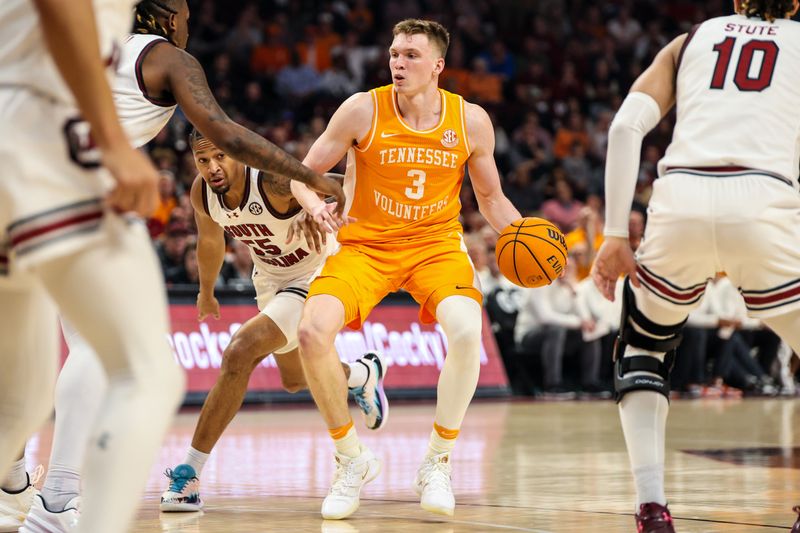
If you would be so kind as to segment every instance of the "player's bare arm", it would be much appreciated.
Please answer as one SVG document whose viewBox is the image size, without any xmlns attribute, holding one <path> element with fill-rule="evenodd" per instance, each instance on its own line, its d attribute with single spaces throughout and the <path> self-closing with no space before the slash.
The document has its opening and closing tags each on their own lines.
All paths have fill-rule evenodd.
<svg viewBox="0 0 800 533">
<path fill-rule="evenodd" d="M 225 240 L 224 231 L 205 211 L 202 198 L 203 177 L 198 174 L 192 185 L 190 196 L 198 231 L 197 248 L 197 254 L 199 277 L 199 291 L 197 299 L 198 315 L 198 320 L 203 320 L 209 315 L 219 318 L 219 304 L 214 295 L 214 287 L 224 261 L 225 253 Z"/>
<path fill-rule="evenodd" d="M 472 150 L 468 162 L 469 174 L 480 212 L 498 233 L 513 222 L 521 218 L 520 214 L 503 192 L 494 156 L 495 139 L 493 126 L 487 113 L 482 107 L 465 102 L 465 113 L 467 133 Z"/>
<path fill-rule="evenodd" d="M 636 264 L 628 238 L 628 222 L 639 169 L 642 139 L 661 119 L 671 109 L 675 102 L 677 63 L 681 48 L 686 38 L 685 34 L 676 38 L 658 53 L 653 62 L 636 80 L 610 127 L 605 179 L 606 205 L 605 239 L 598 253 L 592 268 L 592 276 L 598 288 L 608 300 L 614 301 L 616 282 L 623 275 L 628 275 L 634 286 L 640 286 L 636 273 Z"/>
<path fill-rule="evenodd" d="M 157 188 L 158 174 L 150 161 L 142 154 L 132 148 L 119 122 L 109 85 L 105 75 L 97 38 L 86 39 L 86 35 L 98 35 L 91 0 L 74 0 L 67 9 L 61 0 L 35 0 L 48 48 L 61 74 L 75 97 L 83 116 L 90 125 L 93 138 L 102 152 L 103 162 L 118 183 L 107 199 L 111 207 L 121 212 L 134 211 L 147 216 L 156 208 L 158 195 Z"/>
<path fill-rule="evenodd" d="M 369 93 L 361 92 L 353 95 L 340 106 L 331 118 L 327 127 L 320 137 L 314 143 L 302 163 L 318 173 L 327 172 L 343 158 L 349 149 L 369 132 L 373 116 L 373 102 Z M 343 221 L 337 220 L 330 216 L 329 210 L 324 201 L 301 183 L 295 181 L 291 182 L 292 193 L 304 209 L 321 225 L 332 232 L 341 227 Z M 342 204 L 337 211 L 344 209 Z"/>
<path fill-rule="evenodd" d="M 166 43 L 154 47 L 147 57 L 143 71 L 147 87 L 155 94 L 167 92 L 172 95 L 191 123 L 216 146 L 235 159 L 255 168 L 289 177 L 307 184 L 311 189 L 334 197 L 343 206 L 344 194 L 340 185 L 333 180 L 326 178 L 304 166 L 282 149 L 255 133 L 231 120 L 218 104 L 211 91 L 201 65 L 192 55 Z"/>
</svg>

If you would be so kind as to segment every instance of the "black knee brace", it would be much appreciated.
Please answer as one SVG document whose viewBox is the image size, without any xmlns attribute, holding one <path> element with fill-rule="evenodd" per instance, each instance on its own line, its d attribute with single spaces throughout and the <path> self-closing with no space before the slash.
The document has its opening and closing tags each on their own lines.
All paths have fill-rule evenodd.
<svg viewBox="0 0 800 533">
<path fill-rule="evenodd" d="M 615 370 L 614 375 L 615 399 L 619 403 L 626 393 L 637 390 L 648 390 L 660 393 L 669 399 L 670 387 L 669 377 L 674 363 L 675 351 L 682 339 L 682 329 L 686 321 L 673 325 L 666 326 L 654 323 L 642 314 L 636 306 L 635 296 L 627 276 L 624 281 L 621 322 L 614 349 Z M 624 357 L 626 345 L 650 351 L 665 352 L 665 357 L 663 362 L 657 358 L 647 355 Z M 630 372 L 648 372 L 648 375 L 627 376 Z M 633 327 L 634 322 L 639 330 Z"/>
</svg>

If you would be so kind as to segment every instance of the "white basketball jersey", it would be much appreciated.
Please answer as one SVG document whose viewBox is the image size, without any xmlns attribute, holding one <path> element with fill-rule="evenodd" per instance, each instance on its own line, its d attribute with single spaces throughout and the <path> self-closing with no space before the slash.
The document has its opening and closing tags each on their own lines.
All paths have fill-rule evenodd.
<svg viewBox="0 0 800 533">
<path fill-rule="evenodd" d="M 779 177 L 797 187 L 798 171 L 800 164 L 800 24 L 784 18 L 772 23 L 739 15 L 711 19 L 697 26 L 687 39 L 678 62 L 676 94 L 677 119 L 671 143 L 659 165 L 659 176 L 671 168 L 728 167 L 754 169 Z"/>
<path fill-rule="evenodd" d="M 241 204 L 233 209 L 228 209 L 223 203 L 222 197 L 211 190 L 207 183 L 203 183 L 203 200 L 206 211 L 213 220 L 222 227 L 229 236 L 248 245 L 257 272 L 278 279 L 296 279 L 311 275 L 323 264 L 327 250 L 323 247 L 323 253 L 319 254 L 305 243 L 304 239 L 295 240 L 289 245 L 285 244 L 287 233 L 293 221 L 301 213 L 302 209 L 284 215 L 274 209 L 259 184 L 259 171 L 246 166 L 245 170 L 247 177 L 245 192 Z M 328 238 L 329 249 L 336 239 Z"/>
<path fill-rule="evenodd" d="M 71 105 L 75 104 L 74 99 L 50 55 L 39 22 L 39 16 L 31 0 L 0 0 L 0 87 L 19 87 Z M 136 0 L 94 0 L 93 3 L 99 36 L 100 52 L 110 66 L 115 62 L 117 50 L 125 34 L 129 32 L 133 22 L 133 10 Z M 68 1 L 62 9 L 71 9 Z M 114 73 L 109 68 L 109 77 Z"/>
<path fill-rule="evenodd" d="M 177 108 L 174 100 L 164 100 L 148 95 L 142 78 L 141 63 L 154 45 L 170 42 L 162 36 L 142 34 L 131 34 L 125 40 L 122 45 L 113 88 L 115 104 L 122 124 L 133 145 L 137 147 L 143 146 L 155 137 L 167 123 Z"/>
</svg>

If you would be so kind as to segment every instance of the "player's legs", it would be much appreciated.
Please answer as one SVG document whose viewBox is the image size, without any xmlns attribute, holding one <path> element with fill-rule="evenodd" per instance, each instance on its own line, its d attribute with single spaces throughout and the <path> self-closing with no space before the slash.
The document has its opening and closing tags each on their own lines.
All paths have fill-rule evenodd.
<svg viewBox="0 0 800 533">
<path fill-rule="evenodd" d="M 427 454 L 415 478 L 415 488 L 420 495 L 422 508 L 430 511 L 450 515 L 454 513 L 455 501 L 450 484 L 450 453 L 454 448 L 464 416 L 476 389 L 480 368 L 482 317 L 480 285 L 459 234 L 450 237 L 416 243 L 405 269 L 409 274 L 404 286 L 421 305 L 420 318 L 427 323 L 435 317 L 443 328 L 447 341 L 447 355 L 438 382 L 436 411 Z"/>
<path fill-rule="evenodd" d="M 361 487 L 377 476 L 380 470 L 380 464 L 371 452 L 360 443 L 349 412 L 347 401 L 347 383 L 343 373 L 338 370 L 340 364 L 334 345 L 336 333 L 344 326 L 345 317 L 344 306 L 337 297 L 327 294 L 317 294 L 310 297 L 306 304 L 298 332 L 302 363 L 309 388 L 328 428 L 336 449 L 336 470 L 330 491 L 322 505 L 322 517 L 328 519 L 343 519 L 358 510 Z"/>
<path fill-rule="evenodd" d="M 621 298 L 623 303 L 619 340 L 615 352 L 615 391 L 637 494 L 637 523 L 641 531 L 673 531 L 664 488 L 665 434 L 669 407 L 670 375 L 675 349 L 680 342 L 684 321 L 703 296 L 706 283 L 720 268 L 716 254 L 713 227 L 715 195 L 707 179 L 680 175 L 671 175 L 657 181 L 651 200 L 645 238 L 637 253 L 639 288 L 635 288 L 626 280 Z"/>
<path fill-rule="evenodd" d="M 203 504 L 199 494 L 199 477 L 211 451 L 242 405 L 250 376 L 257 365 L 268 355 L 286 344 L 286 336 L 271 317 L 261 313 L 245 322 L 236 332 L 224 352 L 219 376 L 204 402 L 190 447 L 182 463 L 167 471 L 170 482 L 168 489 L 162 494 L 160 506 L 162 511 L 199 511 Z"/>
<path fill-rule="evenodd" d="M 84 463 L 91 430 L 107 389 L 107 379 L 101 363 L 90 346 L 69 323 L 62 321 L 62 330 L 70 352 L 57 380 L 55 392 L 55 426 L 48 470 L 41 494 L 43 502 L 47 509 L 58 512 L 63 511 L 72 500 L 80 495 L 80 473 Z"/>
<path fill-rule="evenodd" d="M 77 253 L 48 261 L 37 268 L 40 277 L 65 317 L 95 349 L 108 376 L 108 389 L 91 433 L 89 448 L 84 468 L 85 480 L 80 531 L 125 531 L 132 519 L 150 467 L 162 438 L 183 395 L 183 376 L 175 363 L 166 340 L 168 330 L 167 309 L 161 273 L 148 236 L 142 225 L 126 223 L 118 217 L 107 215 L 99 244 Z"/>
<path fill-rule="evenodd" d="M 32 487 L 28 487 L 28 477 L 24 469 L 24 460 L 21 453 L 27 438 L 40 427 L 50 414 L 52 407 L 50 396 L 57 366 L 57 354 L 58 346 L 55 309 L 40 286 L 31 279 L 20 285 L 14 285 L 9 279 L 1 279 L 0 284 L 0 336 L 3 346 L 0 356 L 0 364 L 4 370 L 0 374 L 0 475 L 4 489 L 0 491 L 0 531 L 17 531 L 32 503 L 35 492 Z M 25 486 L 19 487 L 20 478 L 25 479 Z M 8 468 L 14 465 L 13 472 Z"/>
<path fill-rule="evenodd" d="M 298 330 L 301 358 L 308 386 L 328 428 L 336 449 L 336 470 L 331 488 L 322 505 L 322 516 L 328 519 L 343 519 L 357 510 L 362 486 L 377 476 L 380 470 L 380 464 L 371 452 L 360 443 L 347 406 L 348 383 L 342 372 L 338 371 L 339 361 L 334 345 L 336 335 L 345 324 L 358 328 L 369 312 L 393 287 L 391 279 L 392 266 L 353 248 L 342 246 L 337 253 L 328 258 L 320 276 L 313 281 Z"/>
</svg>

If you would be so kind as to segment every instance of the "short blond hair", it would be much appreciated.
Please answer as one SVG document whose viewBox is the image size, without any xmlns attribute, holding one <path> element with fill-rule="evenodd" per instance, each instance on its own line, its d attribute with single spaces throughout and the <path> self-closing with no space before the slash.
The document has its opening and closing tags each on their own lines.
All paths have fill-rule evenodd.
<svg viewBox="0 0 800 533">
<path fill-rule="evenodd" d="M 406 19 L 394 25 L 393 32 L 393 36 L 404 34 L 408 35 L 423 34 L 427 36 L 430 41 L 439 48 L 442 58 L 446 55 L 450 40 L 450 35 L 446 28 L 441 24 L 433 20 L 415 19 Z"/>
</svg>

